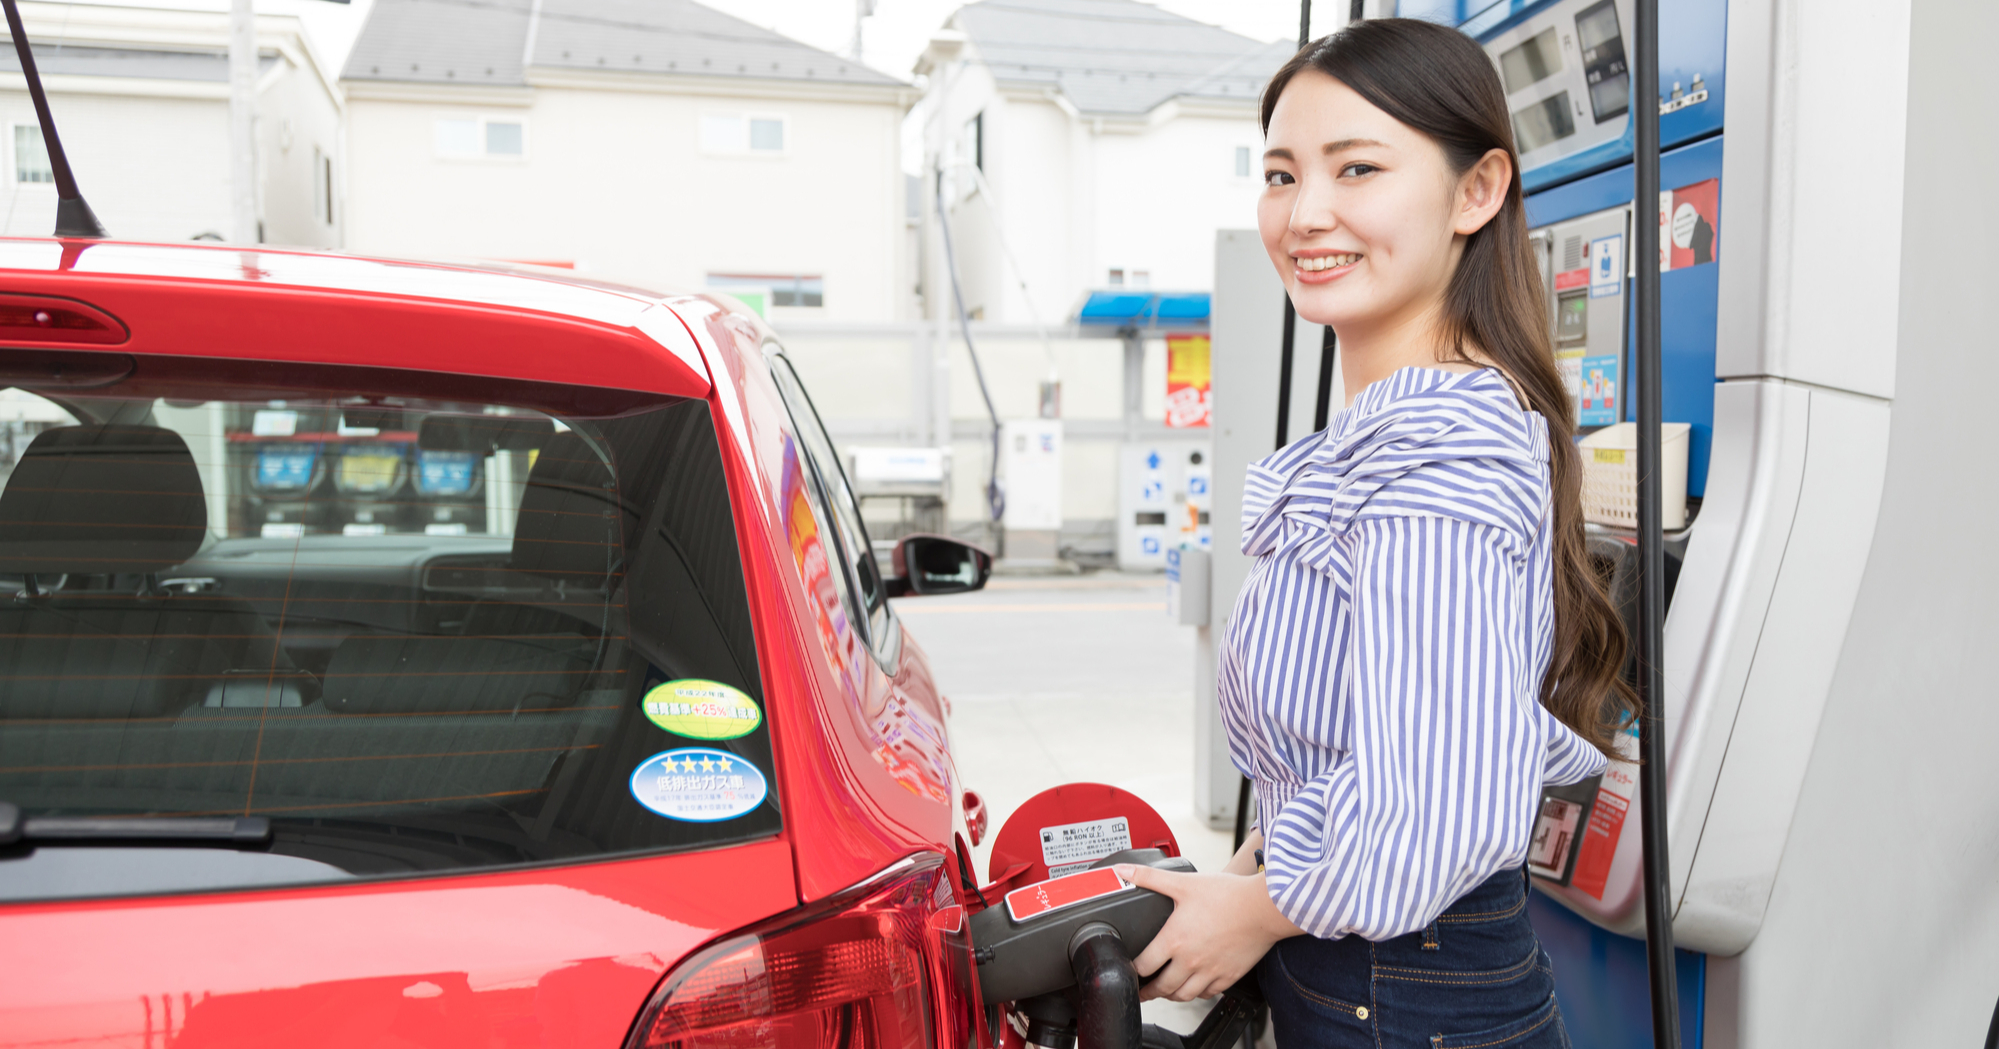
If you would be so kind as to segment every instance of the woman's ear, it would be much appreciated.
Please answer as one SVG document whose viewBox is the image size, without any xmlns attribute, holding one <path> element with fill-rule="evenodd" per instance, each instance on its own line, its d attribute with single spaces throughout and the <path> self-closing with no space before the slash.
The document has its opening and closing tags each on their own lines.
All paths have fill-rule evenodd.
<svg viewBox="0 0 1999 1049">
<path fill-rule="evenodd" d="M 1461 177 L 1458 190 L 1457 212 L 1454 233 L 1466 237 L 1484 227 L 1497 213 L 1504 204 L 1512 182 L 1513 166 L 1507 151 L 1495 148 L 1489 151 Z"/>
</svg>

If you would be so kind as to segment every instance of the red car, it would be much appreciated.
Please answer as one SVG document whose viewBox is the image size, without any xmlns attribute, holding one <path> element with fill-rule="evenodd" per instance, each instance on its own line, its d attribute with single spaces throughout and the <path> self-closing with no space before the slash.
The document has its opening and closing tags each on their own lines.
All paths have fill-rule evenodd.
<svg viewBox="0 0 1999 1049">
<path fill-rule="evenodd" d="M 0 1047 L 359 1047 L 964 1046 L 981 1024 L 961 918 L 982 811 L 954 780 L 941 695 L 887 597 L 983 586 L 990 559 L 952 539 L 909 538 L 879 567 L 833 446 L 770 330 L 735 306 L 530 273 L 287 252 L 93 241 L 0 240 L 0 248 L 0 721 Z"/>
</svg>

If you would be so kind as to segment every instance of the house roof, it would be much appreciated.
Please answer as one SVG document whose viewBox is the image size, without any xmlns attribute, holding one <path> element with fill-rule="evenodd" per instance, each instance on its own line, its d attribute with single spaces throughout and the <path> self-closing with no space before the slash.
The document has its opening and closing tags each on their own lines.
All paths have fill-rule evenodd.
<svg viewBox="0 0 1999 1049">
<path fill-rule="evenodd" d="M 52 43 L 37 35 L 31 36 L 38 72 L 43 75 L 79 75 L 227 83 L 229 75 L 228 54 L 220 51 L 169 51 Z M 0 72 L 20 74 L 22 68 L 17 53 L 11 48 L 0 49 Z M 267 51 L 260 55 L 259 71 L 268 71 L 280 61 L 276 54 Z"/>
<path fill-rule="evenodd" d="M 815 48 L 689 0 L 543 0 L 537 5 L 530 0 L 377 0 L 352 51 L 342 78 L 346 80 L 513 86 L 526 85 L 528 67 L 889 86 L 902 82 L 859 63 Z"/>
<path fill-rule="evenodd" d="M 1266 43 L 1131 0 L 984 0 L 961 7 L 949 24 L 963 32 L 977 56 L 999 83 L 1059 89 L 1079 111 L 1110 115 L 1141 115 L 1176 97 L 1254 102 L 1271 74 L 1296 50 L 1288 41 Z"/>
</svg>

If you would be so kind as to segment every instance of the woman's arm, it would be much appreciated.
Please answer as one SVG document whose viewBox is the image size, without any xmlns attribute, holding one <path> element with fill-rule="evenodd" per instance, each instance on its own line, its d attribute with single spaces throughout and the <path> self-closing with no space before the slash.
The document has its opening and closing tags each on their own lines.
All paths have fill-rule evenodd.
<svg viewBox="0 0 1999 1049">
<path fill-rule="evenodd" d="M 1243 844 L 1224 867 L 1222 873 L 1245 876 L 1259 873 L 1260 869 L 1256 853 L 1263 848 L 1263 838 L 1260 828 L 1252 827 L 1246 836 Z"/>
</svg>

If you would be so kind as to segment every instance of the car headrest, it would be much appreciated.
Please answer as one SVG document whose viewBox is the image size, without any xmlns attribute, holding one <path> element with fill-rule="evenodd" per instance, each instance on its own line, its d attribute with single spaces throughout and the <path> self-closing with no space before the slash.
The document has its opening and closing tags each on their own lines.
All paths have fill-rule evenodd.
<svg viewBox="0 0 1999 1049">
<path fill-rule="evenodd" d="M 185 562 L 200 549 L 208 525 L 201 477 L 185 441 L 174 431 L 149 425 L 87 425 L 53 428 L 37 434 L 0 492 L 0 574 L 67 573 L 93 574 L 154 572 Z"/>
<path fill-rule="evenodd" d="M 573 433 L 555 434 L 538 454 L 522 494 L 510 560 L 512 570 L 532 574 L 548 582 L 591 587 L 604 586 L 607 572 L 622 556 L 622 535 L 638 526 L 636 518 L 617 519 L 621 501 L 610 470 L 582 438 Z"/>
</svg>

